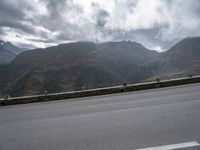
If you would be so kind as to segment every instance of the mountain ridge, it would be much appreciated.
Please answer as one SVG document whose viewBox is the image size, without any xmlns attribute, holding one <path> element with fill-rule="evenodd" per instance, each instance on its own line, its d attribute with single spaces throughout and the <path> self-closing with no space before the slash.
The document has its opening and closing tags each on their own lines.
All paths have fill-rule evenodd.
<svg viewBox="0 0 200 150">
<path fill-rule="evenodd" d="M 189 74 L 196 74 L 200 73 L 199 65 L 200 55 L 200 47 L 199 42 L 200 38 L 196 39 L 185 39 L 181 41 L 167 51 L 159 54 L 158 52 L 149 50 L 139 43 L 128 41 L 98 43 L 86 42 L 79 42 L 69 43 L 43 49 L 37 49 L 23 52 L 18 55 L 11 63 L 0 67 L 0 81 L 1 95 L 8 94 L 12 96 L 16 96 L 38 94 L 44 91 L 53 92 L 60 92 L 72 90 L 78 90 L 95 88 L 109 86 L 117 85 L 125 83 L 135 83 L 154 79 L 158 77 L 162 78 Z M 181 58 L 188 61 L 187 66 Z M 196 48 L 193 51 L 191 44 Z M 187 49 L 190 53 L 186 53 Z"/>
<path fill-rule="evenodd" d="M 22 52 L 23 52 L 23 50 L 9 42 L 5 42 L 2 40 L 0 40 L 0 65 L 2 64 L 6 64 L 12 62 L 10 61 L 14 60 L 15 57 Z"/>
</svg>

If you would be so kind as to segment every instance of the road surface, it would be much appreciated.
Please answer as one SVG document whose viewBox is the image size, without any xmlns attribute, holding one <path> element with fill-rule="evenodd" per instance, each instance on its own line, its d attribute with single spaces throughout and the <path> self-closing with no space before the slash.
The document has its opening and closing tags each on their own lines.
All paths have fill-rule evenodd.
<svg viewBox="0 0 200 150">
<path fill-rule="evenodd" d="M 169 150 L 173 149 L 186 150 L 199 150 L 200 136 L 200 84 L 193 84 L 174 87 L 144 91 L 110 95 L 86 98 L 81 98 L 70 101 L 59 101 L 29 104 L 12 106 L 0 107 L 0 150 L 139 150 Z"/>
</svg>

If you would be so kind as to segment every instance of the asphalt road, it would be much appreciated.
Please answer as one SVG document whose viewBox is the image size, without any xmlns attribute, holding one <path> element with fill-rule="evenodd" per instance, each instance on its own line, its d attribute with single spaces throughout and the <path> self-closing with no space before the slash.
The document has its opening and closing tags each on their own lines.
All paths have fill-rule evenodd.
<svg viewBox="0 0 200 150">
<path fill-rule="evenodd" d="M 132 150 L 153 147 L 163 146 L 159 150 L 164 150 L 172 144 L 183 143 L 182 145 L 200 143 L 200 84 L 194 84 L 175 87 L 136 92 L 127 93 L 78 99 L 70 101 L 59 101 L 12 106 L 0 107 L 0 150 Z M 188 148 L 182 148 L 185 150 L 199 150 L 200 146 L 194 145 Z M 173 146 L 180 146 L 180 144 Z"/>
</svg>

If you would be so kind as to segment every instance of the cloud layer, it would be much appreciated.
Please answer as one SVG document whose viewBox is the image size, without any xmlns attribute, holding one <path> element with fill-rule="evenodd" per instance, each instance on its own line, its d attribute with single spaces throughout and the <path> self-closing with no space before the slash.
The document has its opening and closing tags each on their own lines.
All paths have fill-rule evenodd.
<svg viewBox="0 0 200 150">
<path fill-rule="evenodd" d="M 200 36 L 200 0 L 119 0 L 69 0 L 34 0 L 30 1 L 24 0 L 0 0 L 0 39 L 12 42 L 23 47 L 44 47 L 67 42 L 84 40 L 85 41 L 100 41 L 131 40 L 140 42 L 147 47 L 153 49 L 162 50 L 168 48 L 178 41 L 189 36 Z"/>
</svg>

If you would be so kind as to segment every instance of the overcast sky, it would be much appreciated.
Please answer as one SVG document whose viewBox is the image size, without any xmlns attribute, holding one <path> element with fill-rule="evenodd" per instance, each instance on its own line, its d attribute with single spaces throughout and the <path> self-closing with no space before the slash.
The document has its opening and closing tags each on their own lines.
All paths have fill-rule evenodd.
<svg viewBox="0 0 200 150">
<path fill-rule="evenodd" d="M 19 46 L 31 48 L 34 47 L 43 47 L 74 41 L 91 41 L 102 42 L 107 41 L 130 40 L 142 43 L 145 46 L 151 49 L 164 50 L 172 46 L 173 44 L 182 39 L 189 36 L 200 36 L 200 0 L 0 0 L 0 39 L 11 42 Z"/>
</svg>

